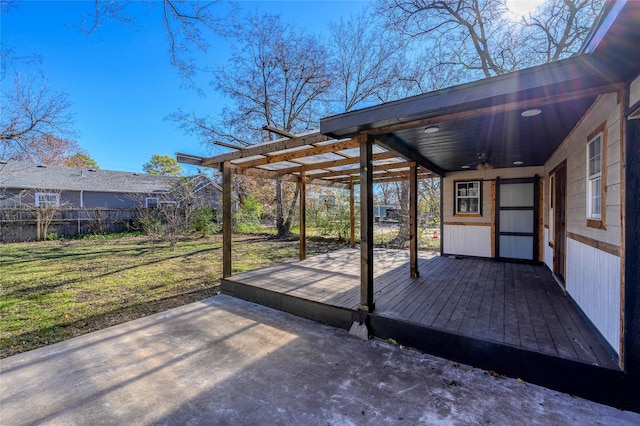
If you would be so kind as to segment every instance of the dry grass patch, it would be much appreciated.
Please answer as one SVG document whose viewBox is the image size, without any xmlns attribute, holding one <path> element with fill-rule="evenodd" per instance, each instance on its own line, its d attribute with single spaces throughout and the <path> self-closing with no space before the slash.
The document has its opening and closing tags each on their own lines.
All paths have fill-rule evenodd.
<svg viewBox="0 0 640 426">
<path fill-rule="evenodd" d="M 56 241 L 0 245 L 0 357 L 5 357 L 188 303 L 218 294 L 221 271 L 221 237 L 217 235 L 205 238 L 187 238 L 179 240 L 174 249 L 170 250 L 167 244 L 153 244 L 145 237 L 126 237 L 114 239 Z M 298 240 L 282 241 L 266 237 L 234 236 L 233 257 L 233 273 L 250 270 L 285 261 L 297 260 L 298 255 Z M 309 255 L 339 248 L 342 244 L 331 241 L 308 241 Z"/>
</svg>

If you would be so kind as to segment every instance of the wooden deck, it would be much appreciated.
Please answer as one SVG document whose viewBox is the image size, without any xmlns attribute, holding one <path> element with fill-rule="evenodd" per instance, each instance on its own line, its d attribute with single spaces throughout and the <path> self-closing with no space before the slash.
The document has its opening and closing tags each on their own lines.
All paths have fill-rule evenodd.
<svg viewBox="0 0 640 426">
<path fill-rule="evenodd" d="M 457 335 L 602 367 L 617 369 L 617 364 L 599 336 L 593 332 L 567 297 L 562 293 L 546 267 L 528 264 L 509 263 L 478 259 L 442 257 L 424 253 L 419 260 L 420 278 L 409 279 L 408 252 L 376 249 L 374 265 L 375 316 Z M 262 291 L 272 295 L 259 297 L 264 304 L 334 325 L 348 327 L 359 303 L 359 279 L 360 251 L 353 249 L 345 249 L 298 262 L 278 265 L 233 276 L 223 282 L 223 292 L 252 300 L 247 293 Z M 275 300 L 280 295 L 290 300 L 288 309 Z M 339 314 L 331 318 L 321 306 L 331 307 Z M 315 305 L 297 305 L 291 301 L 308 300 Z M 318 312 L 309 307 L 318 306 Z"/>
</svg>

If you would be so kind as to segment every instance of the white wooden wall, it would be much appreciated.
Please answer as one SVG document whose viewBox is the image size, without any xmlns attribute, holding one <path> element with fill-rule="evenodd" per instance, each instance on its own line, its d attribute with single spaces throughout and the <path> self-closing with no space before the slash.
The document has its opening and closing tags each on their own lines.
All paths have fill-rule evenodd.
<svg viewBox="0 0 640 426">
<path fill-rule="evenodd" d="M 491 226 L 457 225 L 446 225 L 445 223 L 443 233 L 443 249 L 444 253 L 462 255 L 484 257 L 491 257 Z"/>
<path fill-rule="evenodd" d="M 639 76 L 635 78 L 635 80 L 631 82 L 630 87 L 630 101 L 629 105 L 632 106 L 639 101 L 640 101 L 640 76 Z"/>
<path fill-rule="evenodd" d="M 547 228 L 545 228 L 543 234 L 544 241 L 543 248 L 544 248 L 543 259 L 544 262 L 552 272 L 553 268 L 553 249 L 549 245 L 549 234 L 550 230 Z"/>
<path fill-rule="evenodd" d="M 567 291 L 602 334 L 615 351 L 619 354 L 620 334 L 620 258 L 569 238 L 567 242 L 566 283 Z"/>
</svg>

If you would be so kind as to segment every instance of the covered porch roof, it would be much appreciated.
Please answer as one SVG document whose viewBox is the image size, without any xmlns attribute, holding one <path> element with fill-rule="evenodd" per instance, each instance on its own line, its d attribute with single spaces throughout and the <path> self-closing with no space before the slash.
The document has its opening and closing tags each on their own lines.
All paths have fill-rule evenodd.
<svg viewBox="0 0 640 426">
<path fill-rule="evenodd" d="M 456 86 L 322 119 L 320 123 L 320 132 L 331 137 L 342 138 L 365 134 L 372 136 L 378 142 L 401 153 L 410 153 L 442 174 L 467 168 L 475 168 L 478 162 L 487 161 L 497 169 L 518 166 L 542 166 L 571 131 L 600 94 L 622 90 L 627 78 L 637 72 L 640 67 L 640 41 L 638 32 L 634 30 L 640 20 L 640 2 L 608 2 L 597 24 L 586 42 L 581 53 L 570 58 L 507 74 Z"/>
</svg>

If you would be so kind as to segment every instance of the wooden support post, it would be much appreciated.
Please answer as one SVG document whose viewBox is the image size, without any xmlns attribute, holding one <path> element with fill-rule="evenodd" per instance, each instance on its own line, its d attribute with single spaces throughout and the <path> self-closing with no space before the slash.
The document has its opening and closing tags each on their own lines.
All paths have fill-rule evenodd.
<svg viewBox="0 0 640 426">
<path fill-rule="evenodd" d="M 372 312 L 375 308 L 374 300 L 373 275 L 373 170 L 372 156 L 373 137 L 368 135 L 358 135 L 360 151 L 360 195 L 361 237 L 361 291 L 360 304 L 358 310 L 366 312 Z"/>
<path fill-rule="evenodd" d="M 623 216 L 624 232 L 623 244 L 624 268 L 624 316 L 623 339 L 622 343 L 624 350 L 624 372 L 640 378 L 640 255 L 640 240 L 638 236 L 640 232 L 640 119 L 626 119 L 626 125 L 624 150 L 625 160 L 625 177 L 624 188 L 625 192 Z"/>
<path fill-rule="evenodd" d="M 355 195 L 354 188 L 355 184 L 352 178 L 352 182 L 350 184 L 350 245 L 352 248 L 355 247 Z"/>
<path fill-rule="evenodd" d="M 409 173 L 409 230 L 410 264 L 410 274 L 411 278 L 415 278 L 419 277 L 418 262 L 418 198 L 418 185 L 417 168 L 415 163 L 411 163 Z"/>
<path fill-rule="evenodd" d="M 229 163 L 221 163 L 222 181 L 222 212 L 223 216 L 222 220 L 223 242 L 222 246 L 223 252 L 223 278 L 230 277 L 232 274 L 232 254 L 231 250 L 232 236 L 231 192 L 231 173 Z"/>
<path fill-rule="evenodd" d="M 442 176 L 439 179 L 439 189 L 440 201 L 439 216 L 440 230 L 439 247 L 439 251 L 441 256 L 443 255 L 444 225 L 444 212 L 443 208 L 444 208 L 443 184 L 444 180 Z"/>
<path fill-rule="evenodd" d="M 300 184 L 299 197 L 299 205 L 300 209 L 299 216 L 299 224 L 300 232 L 299 230 L 300 242 L 300 260 L 306 260 L 306 192 L 305 173 L 301 171 L 299 186 Z"/>
</svg>

